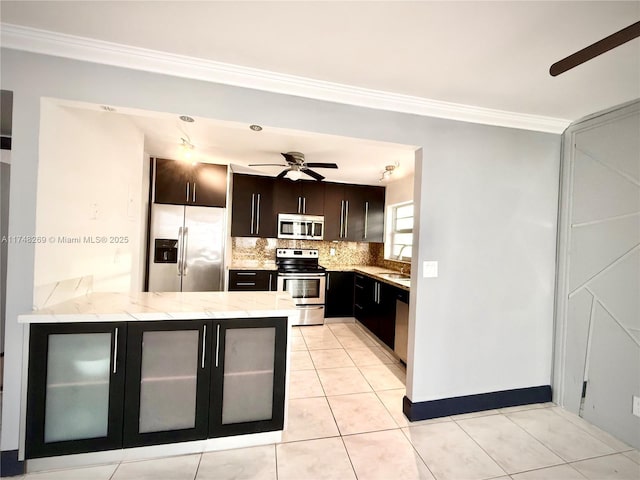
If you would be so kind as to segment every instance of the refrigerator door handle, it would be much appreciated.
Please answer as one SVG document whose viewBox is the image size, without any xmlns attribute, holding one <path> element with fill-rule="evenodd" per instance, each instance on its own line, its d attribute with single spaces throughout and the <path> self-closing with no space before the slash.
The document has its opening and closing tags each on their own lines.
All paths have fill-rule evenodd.
<svg viewBox="0 0 640 480">
<path fill-rule="evenodd" d="M 179 227 L 178 236 L 178 245 L 177 252 L 178 256 L 177 265 L 177 275 L 180 276 L 182 275 L 183 251 L 183 227 Z"/>
<path fill-rule="evenodd" d="M 183 276 L 187 276 L 187 271 L 188 269 L 187 264 L 186 257 L 188 242 L 188 227 L 184 227 L 183 233 L 182 260 L 183 264 L 182 269 L 182 274 Z"/>
</svg>

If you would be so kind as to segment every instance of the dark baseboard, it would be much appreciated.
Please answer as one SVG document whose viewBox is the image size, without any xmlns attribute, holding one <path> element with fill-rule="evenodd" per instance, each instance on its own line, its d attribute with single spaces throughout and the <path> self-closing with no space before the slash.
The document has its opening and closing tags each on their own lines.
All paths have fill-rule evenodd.
<svg viewBox="0 0 640 480">
<path fill-rule="evenodd" d="M 552 398 L 551 389 L 549 385 L 538 386 L 456 397 L 413 403 L 405 396 L 403 400 L 403 412 L 410 421 L 417 421 L 447 416 L 528 404 L 550 402 Z"/>
<path fill-rule="evenodd" d="M 24 461 L 18 460 L 18 450 L 12 450 L 8 451 L 4 451 L 0 452 L 0 477 L 7 477 L 19 475 L 23 475 L 25 472 L 25 468 Z"/>
</svg>

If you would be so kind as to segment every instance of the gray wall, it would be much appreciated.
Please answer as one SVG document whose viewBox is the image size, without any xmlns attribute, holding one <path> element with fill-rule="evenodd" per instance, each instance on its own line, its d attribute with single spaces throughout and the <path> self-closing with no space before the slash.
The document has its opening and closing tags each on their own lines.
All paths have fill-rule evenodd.
<svg viewBox="0 0 640 480">
<path fill-rule="evenodd" d="M 204 82 L 3 49 L 1 59 L 2 86 L 14 90 L 13 158 L 10 231 L 33 235 L 35 229 L 40 97 L 51 97 L 182 114 L 420 146 L 423 154 L 417 165 L 414 192 L 419 211 L 415 233 L 419 248 L 414 250 L 410 331 L 415 337 L 410 346 L 407 388 L 410 399 L 416 401 L 548 384 L 551 376 L 555 247 L 560 136 L 382 111 Z M 34 251 L 30 246 L 10 246 L 8 272 L 7 368 L 1 450 L 18 448 L 23 326 L 16 322 L 17 315 L 32 308 Z M 440 260 L 440 278 L 423 279 L 421 264 L 425 260 Z"/>
<path fill-rule="evenodd" d="M 632 395 L 640 395 L 640 103 L 635 103 L 573 125 L 566 131 L 564 143 L 562 217 L 558 304 L 558 388 L 557 397 L 560 404 L 635 447 L 640 449 L 640 418 L 632 415 Z M 581 399 L 583 381 L 587 381 L 586 397 Z"/>
</svg>

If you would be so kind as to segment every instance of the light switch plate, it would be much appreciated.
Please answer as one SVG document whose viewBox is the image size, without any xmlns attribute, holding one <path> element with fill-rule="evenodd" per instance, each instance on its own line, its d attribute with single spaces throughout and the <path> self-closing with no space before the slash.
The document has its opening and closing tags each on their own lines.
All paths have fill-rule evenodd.
<svg viewBox="0 0 640 480">
<path fill-rule="evenodd" d="M 633 402 L 632 411 L 633 415 L 640 417 L 640 396 L 633 396 Z"/>
<path fill-rule="evenodd" d="M 330 256 L 335 256 L 336 254 L 336 249 L 334 248 L 330 248 Z"/>
<path fill-rule="evenodd" d="M 436 261 L 424 261 L 423 264 L 423 278 L 434 278 L 438 277 L 438 262 Z"/>
</svg>

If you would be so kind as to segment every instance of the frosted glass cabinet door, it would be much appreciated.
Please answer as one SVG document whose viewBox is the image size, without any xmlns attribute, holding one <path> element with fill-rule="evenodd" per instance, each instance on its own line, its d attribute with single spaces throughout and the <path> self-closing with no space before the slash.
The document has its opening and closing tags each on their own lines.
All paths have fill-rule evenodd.
<svg viewBox="0 0 640 480">
<path fill-rule="evenodd" d="M 74 324 L 62 324 L 53 326 L 37 325 L 32 327 L 30 352 L 27 435 L 27 450 L 31 457 L 52 455 L 62 453 L 78 453 L 100 447 L 104 449 L 117 447 L 121 439 L 120 428 L 113 428 L 113 422 L 122 418 L 123 365 L 122 350 L 124 346 L 126 326 L 120 324 L 96 325 Z M 118 342 L 121 349 L 118 355 Z"/>
<path fill-rule="evenodd" d="M 284 390 L 286 359 L 286 318 L 263 318 L 221 321 L 216 327 L 216 338 L 218 342 L 217 354 L 214 359 L 212 420 L 217 423 L 210 425 L 213 436 L 277 430 L 282 429 L 284 416 Z"/>
<path fill-rule="evenodd" d="M 210 364 L 207 353 L 210 348 L 210 322 L 188 320 L 184 321 L 163 321 L 134 324 L 129 327 L 127 386 L 125 396 L 125 446 L 136 446 L 206 438 L 208 397 Z"/>
</svg>

